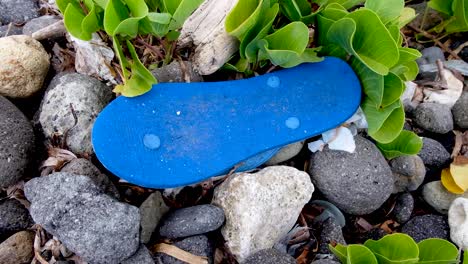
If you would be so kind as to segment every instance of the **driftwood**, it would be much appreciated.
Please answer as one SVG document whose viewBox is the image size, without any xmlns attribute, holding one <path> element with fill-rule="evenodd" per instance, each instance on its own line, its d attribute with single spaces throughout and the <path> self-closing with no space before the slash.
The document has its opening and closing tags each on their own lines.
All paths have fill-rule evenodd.
<svg viewBox="0 0 468 264">
<path fill-rule="evenodd" d="M 39 41 L 42 40 L 46 39 L 50 39 L 58 37 L 65 35 L 66 31 L 63 20 L 60 20 L 48 26 L 37 31 L 32 34 L 32 38 L 33 38 Z"/>
<path fill-rule="evenodd" d="M 238 49 L 238 41 L 227 33 L 224 25 L 226 17 L 233 8 L 237 4 L 238 0 L 206 0 L 202 4 L 184 23 L 178 43 L 179 47 L 184 47 L 192 45 L 195 47 L 195 53 L 192 59 L 194 69 L 202 75 L 208 75 L 213 73 L 223 66 Z"/>
</svg>

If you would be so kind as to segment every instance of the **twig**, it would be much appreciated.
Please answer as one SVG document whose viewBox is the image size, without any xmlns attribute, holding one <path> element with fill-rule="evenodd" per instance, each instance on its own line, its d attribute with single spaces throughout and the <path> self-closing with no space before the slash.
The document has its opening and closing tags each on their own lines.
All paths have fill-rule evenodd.
<svg viewBox="0 0 468 264">
<path fill-rule="evenodd" d="M 411 25 L 408 25 L 408 27 L 409 27 L 415 31 L 432 40 L 441 48 L 445 51 L 449 53 L 452 57 L 456 59 L 460 59 L 461 58 L 445 45 L 439 41 L 436 37 L 423 30 L 421 30 Z"/>
<path fill-rule="evenodd" d="M 139 38 L 135 40 L 137 41 L 137 43 L 144 45 L 144 46 L 152 51 L 160 58 L 164 58 L 164 57 L 160 51 L 153 46 L 152 46 L 146 42 Z"/>
<path fill-rule="evenodd" d="M 42 40 L 50 38 L 58 37 L 65 34 L 66 32 L 66 28 L 65 28 L 63 20 L 61 20 L 52 24 L 33 33 L 31 37 L 37 40 Z"/>
<path fill-rule="evenodd" d="M 154 252 L 163 253 L 190 264 L 207 264 L 208 260 L 204 257 L 198 256 L 190 253 L 170 244 L 161 243 L 156 245 L 153 247 Z"/>
<path fill-rule="evenodd" d="M 465 47 L 468 47 L 468 41 L 464 43 L 463 43 L 460 45 L 454 50 L 453 51 L 454 53 L 458 55 Z M 454 58 L 452 56 L 451 54 L 448 58 L 449 60 Z"/>
</svg>

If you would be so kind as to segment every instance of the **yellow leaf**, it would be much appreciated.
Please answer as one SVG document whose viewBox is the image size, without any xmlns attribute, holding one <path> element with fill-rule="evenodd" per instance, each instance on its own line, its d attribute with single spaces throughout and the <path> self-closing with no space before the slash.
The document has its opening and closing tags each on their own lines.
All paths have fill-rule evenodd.
<svg viewBox="0 0 468 264">
<path fill-rule="evenodd" d="M 460 162 L 456 158 L 454 162 L 450 165 L 450 174 L 451 174 L 454 181 L 459 187 L 465 191 L 468 190 L 468 163 Z"/>
<path fill-rule="evenodd" d="M 448 168 L 444 169 L 443 169 L 441 173 L 441 180 L 442 184 L 449 192 L 457 194 L 462 194 L 465 192 L 461 187 L 456 184 Z"/>
</svg>

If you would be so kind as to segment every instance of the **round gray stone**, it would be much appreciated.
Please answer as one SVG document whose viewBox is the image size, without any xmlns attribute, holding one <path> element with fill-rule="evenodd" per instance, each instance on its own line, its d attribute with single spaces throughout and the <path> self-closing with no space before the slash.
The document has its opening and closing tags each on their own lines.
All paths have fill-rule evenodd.
<svg viewBox="0 0 468 264">
<path fill-rule="evenodd" d="M 432 46 L 434 47 L 429 47 L 422 50 L 421 52 L 422 56 L 419 58 L 417 60 L 418 65 L 429 64 L 435 63 L 438 60 L 444 61 L 446 60 L 444 54 L 444 52 L 438 47 Z"/>
<path fill-rule="evenodd" d="M 319 259 L 321 260 L 316 260 L 311 263 L 312 264 L 340 264 L 340 262 L 330 259 Z"/>
<path fill-rule="evenodd" d="M 425 165 L 430 167 L 441 168 L 447 164 L 450 160 L 450 153 L 446 150 L 442 144 L 437 141 L 433 139 L 423 137 L 423 145 L 421 150 L 418 155 L 423 161 Z"/>
<path fill-rule="evenodd" d="M 144 245 L 140 245 L 140 246 L 137 252 L 129 258 L 120 263 L 121 264 L 153 264 L 155 263 L 150 252 Z"/>
<path fill-rule="evenodd" d="M 36 18 L 34 18 L 27 22 L 23 27 L 22 31 L 24 35 L 31 35 L 37 31 L 42 29 L 58 21 L 60 21 L 60 18 L 50 15 L 46 15 Z"/>
<path fill-rule="evenodd" d="M 283 253 L 280 252 L 274 249 L 265 249 L 257 252 L 248 257 L 242 264 L 295 264 L 297 263 L 295 259 L 291 256 L 287 254 Z"/>
<path fill-rule="evenodd" d="M 440 181 L 433 181 L 425 184 L 422 190 L 422 194 L 425 201 L 430 205 L 437 211 L 442 214 L 447 214 L 451 204 L 455 199 L 459 197 L 463 197 L 468 199 L 468 191 L 463 194 L 454 194 L 447 191 Z"/>
<path fill-rule="evenodd" d="M 11 235 L 16 232 L 27 229 L 34 224 L 28 210 L 18 201 L 9 199 L 2 202 L 0 202 L 0 239 Z"/>
<path fill-rule="evenodd" d="M 34 18 L 39 16 L 39 6 L 37 0 L 0 0 L 0 24 L 7 24 L 11 22 L 16 23 L 21 23 L 26 22 Z"/>
<path fill-rule="evenodd" d="M 55 236 L 68 248 L 86 261 L 99 264 L 118 263 L 132 256 L 139 247 L 139 239 L 140 217 L 138 208 L 125 203 L 120 203 L 115 199 L 103 193 L 102 189 L 96 186 L 89 177 L 60 172 L 30 180 L 25 185 L 24 190 L 26 198 L 31 202 L 30 213 L 35 222 L 41 225 L 51 234 Z"/>
<path fill-rule="evenodd" d="M 410 218 L 414 208 L 414 199 L 410 193 L 403 193 L 399 195 L 398 195 L 395 206 L 393 210 L 393 214 L 395 217 L 396 221 L 400 223 L 404 223 L 408 221 Z"/>
<path fill-rule="evenodd" d="M 78 158 L 72 160 L 64 166 L 62 167 L 60 171 L 77 175 L 82 175 L 87 176 L 93 181 L 95 185 L 99 187 L 106 193 L 118 199 L 120 195 L 116 187 L 109 178 L 108 176 L 100 172 L 100 170 L 90 161 L 86 159 L 82 158 Z"/>
<path fill-rule="evenodd" d="M 105 85 L 95 78 L 75 73 L 69 73 L 56 76 L 52 80 L 43 98 L 39 112 L 39 122 L 46 137 L 49 138 L 55 134 L 64 135 L 68 130 L 66 142 L 69 149 L 75 153 L 84 155 L 94 153 L 91 141 L 91 133 L 94 122 L 97 116 L 112 98 L 111 88 Z M 75 126 L 75 120 L 73 112 L 77 115 L 77 123 Z"/>
<path fill-rule="evenodd" d="M 427 214 L 428 215 L 417 216 L 408 221 L 402 228 L 402 233 L 405 233 L 412 237 L 416 242 L 429 238 L 434 238 L 449 239 L 449 228 L 447 220 L 447 217 L 437 215 Z"/>
<path fill-rule="evenodd" d="M 450 107 L 446 105 L 434 103 L 422 103 L 414 110 L 414 120 L 418 126 L 426 130 L 434 133 L 443 134 L 448 133 L 454 129 L 452 113 Z"/>
<path fill-rule="evenodd" d="M 162 217 L 169 211 L 169 207 L 166 205 L 160 192 L 156 191 L 149 196 L 141 205 L 139 209 L 140 209 L 141 223 L 140 241 L 145 244 L 149 242 L 151 238 L 153 233 L 158 225 Z"/>
<path fill-rule="evenodd" d="M 356 148 L 355 153 L 331 150 L 327 148 L 311 156 L 311 164 L 309 172 L 312 177 L 312 181 L 328 200 L 346 213 L 357 215 L 361 215 L 370 213 L 377 209 L 386 201 L 393 191 L 393 180 L 390 168 L 385 159 L 375 145 L 368 140 L 359 136 L 355 136 Z"/>
<path fill-rule="evenodd" d="M 18 182 L 23 176 L 33 156 L 35 139 L 32 126 L 29 121 L 19 109 L 4 97 L 0 96 L 0 188 L 5 188 Z"/>
<path fill-rule="evenodd" d="M 159 232 L 161 236 L 169 238 L 180 238 L 202 234 L 216 230 L 224 223 L 224 213 L 222 209 L 213 205 L 199 205 L 180 209 L 168 213 L 162 222 Z"/>
<path fill-rule="evenodd" d="M 464 91 L 453 107 L 452 110 L 453 117 L 456 125 L 464 129 L 468 129 L 468 92 Z"/>
<path fill-rule="evenodd" d="M 183 239 L 174 243 L 175 246 L 183 250 L 195 255 L 207 258 L 209 264 L 213 263 L 214 248 L 207 236 L 203 235 L 198 235 Z M 156 263 L 173 264 L 184 264 L 186 263 L 163 253 L 157 253 L 154 258 Z"/>
<path fill-rule="evenodd" d="M 332 254 L 328 247 L 330 243 L 338 243 L 344 245 L 346 245 L 346 241 L 344 239 L 341 226 L 336 222 L 334 218 L 329 218 L 322 224 L 322 228 L 320 236 L 320 242 L 318 250 L 318 253 L 325 254 Z"/>
<path fill-rule="evenodd" d="M 407 191 L 414 191 L 421 185 L 424 180 L 426 172 L 425 166 L 423 160 L 419 156 L 415 155 L 409 156 L 401 156 L 391 160 L 390 164 L 394 179 L 395 186 L 394 187 L 394 193 L 402 192 Z"/>
<path fill-rule="evenodd" d="M 21 35 L 22 33 L 22 28 L 17 26 L 13 24 L 7 24 L 9 25 L 0 26 L 0 38 L 3 37 L 15 35 Z"/>
</svg>

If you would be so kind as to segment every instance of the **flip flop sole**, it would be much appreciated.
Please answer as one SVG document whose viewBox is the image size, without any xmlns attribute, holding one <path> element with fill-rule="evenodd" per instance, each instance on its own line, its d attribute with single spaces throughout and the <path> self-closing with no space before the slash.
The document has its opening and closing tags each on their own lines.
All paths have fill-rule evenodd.
<svg viewBox="0 0 468 264">
<path fill-rule="evenodd" d="M 361 97 L 361 88 L 358 78 L 347 63 L 337 58 L 329 57 L 318 63 L 309 63 L 248 79 L 222 82 L 180 83 L 163 83 L 155 85 L 151 91 L 141 96 L 133 98 L 119 97 L 112 102 L 100 113 L 93 127 L 92 140 L 97 157 L 108 170 L 131 183 L 150 188 L 167 188 L 188 185 L 225 173 L 241 162 L 256 155 L 285 145 L 312 137 L 339 125 L 352 116 L 359 106 Z"/>
</svg>

